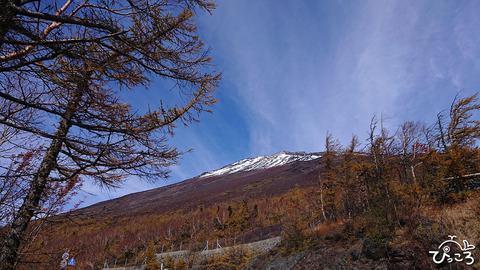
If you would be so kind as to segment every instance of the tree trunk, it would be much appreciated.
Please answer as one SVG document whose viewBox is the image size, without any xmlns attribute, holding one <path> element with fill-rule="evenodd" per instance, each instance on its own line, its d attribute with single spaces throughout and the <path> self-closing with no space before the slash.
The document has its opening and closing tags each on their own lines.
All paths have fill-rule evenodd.
<svg viewBox="0 0 480 270">
<path fill-rule="evenodd" d="M 2 0 L 0 2 L 0 7 L 2 10 L 2 16 L 0 16 L 0 38 L 3 39 L 8 31 L 12 26 L 13 25 L 12 21 L 15 15 L 11 8 L 10 8 L 12 4 L 20 5 L 20 1 Z M 3 42 L 0 42 L 0 49 L 3 44 Z"/>
<path fill-rule="evenodd" d="M 71 120 L 86 88 L 88 87 L 86 80 L 78 82 L 78 87 L 68 104 L 65 112 L 61 119 L 57 130 L 55 134 L 55 139 L 52 140 L 49 147 L 46 152 L 44 157 L 36 174 L 35 174 L 31 183 L 29 191 L 11 225 L 10 230 L 2 248 L 0 255 L 0 264 L 3 269 L 14 269 L 18 260 L 18 251 L 24 238 L 28 226 L 38 206 L 47 185 L 49 175 L 56 166 L 56 160 L 71 126 Z"/>
<path fill-rule="evenodd" d="M 323 184 L 321 181 L 320 186 L 320 194 L 321 208 L 322 214 L 324 218 L 325 222 L 327 219 L 324 208 L 323 193 Z"/>
</svg>

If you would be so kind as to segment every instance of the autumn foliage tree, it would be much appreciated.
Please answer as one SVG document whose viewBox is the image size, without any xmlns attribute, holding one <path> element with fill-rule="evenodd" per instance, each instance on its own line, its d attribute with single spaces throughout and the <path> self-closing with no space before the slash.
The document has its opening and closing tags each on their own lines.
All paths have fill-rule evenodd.
<svg viewBox="0 0 480 270">
<path fill-rule="evenodd" d="M 78 176 L 63 181 L 52 181 L 48 183 L 43 193 L 38 205 L 33 213 L 33 218 L 35 221 L 30 224 L 22 241 L 21 249 L 19 251 L 20 254 L 27 252 L 33 255 L 30 260 L 35 263 L 41 260 L 37 251 L 31 249 L 32 245 L 41 233 L 55 222 L 48 217 L 64 212 L 67 206 L 73 211 L 80 205 L 81 201 L 74 205 L 71 200 L 81 189 L 83 180 Z M 42 154 L 40 149 L 13 156 L 10 166 L 1 177 L 0 188 L 0 222 L 1 226 L 8 226 L 15 218 L 21 206 L 26 195 L 28 194 L 31 177 L 35 171 L 39 157 Z M 8 236 L 3 234 L 3 229 L 0 233 L 0 239 L 4 239 Z M 62 216 L 67 219 L 68 213 Z"/>
<path fill-rule="evenodd" d="M 438 140 L 441 147 L 441 151 L 445 154 L 446 158 L 443 163 L 444 170 L 444 174 L 453 190 L 457 192 L 461 191 L 465 189 L 465 180 L 464 175 L 476 173 L 480 172 L 480 152 L 477 145 L 480 135 L 480 121 L 477 119 L 480 108 L 478 93 L 470 97 L 462 98 L 457 94 L 450 108 L 447 120 L 441 112 L 438 116 Z"/>
<path fill-rule="evenodd" d="M 41 3 L 37 1 L 2 0 L 0 4 L 4 13 L 0 16 L 0 103 L 0 123 L 2 128 L 16 131 L 3 146 L 2 173 L 7 173 L 8 161 L 13 155 L 42 147 L 34 171 L 30 176 L 28 190 L 22 203 L 11 222 L 0 253 L 0 263 L 6 270 L 15 266 L 25 233 L 48 188 L 58 183 L 67 183 L 81 175 L 105 186 L 118 186 L 126 175 L 155 179 L 168 176 L 168 167 L 176 162 L 179 152 L 167 144 L 168 135 L 172 135 L 176 125 L 198 121 L 198 116 L 216 102 L 213 93 L 221 76 L 208 68 L 210 58 L 197 34 L 193 17 L 199 11 L 211 11 L 214 7 L 212 2 L 203 0 L 167 1 L 67 1 L 62 5 Z M 167 79 L 177 89 L 182 101 L 174 105 L 151 104 L 147 110 L 137 110 L 121 97 L 121 91 L 146 87 L 156 78 Z"/>
<path fill-rule="evenodd" d="M 29 185 L 30 178 L 37 164 L 35 164 L 42 150 L 36 150 L 25 153 L 21 153 L 13 157 L 12 161 L 9 168 L 4 175 L 1 175 L 2 180 L 0 183 L 0 224 L 5 225 L 11 223 L 22 203 L 23 199 L 27 194 Z M 62 212 L 69 201 L 78 191 L 82 185 L 81 178 L 77 176 L 62 182 L 57 181 L 49 183 L 45 190 L 34 215 L 38 219 Z"/>
<path fill-rule="evenodd" d="M 392 133 L 386 127 L 384 118 L 372 117 L 366 147 L 356 154 L 358 143 L 354 137 L 350 145 L 342 151 L 332 151 L 340 148 L 328 133 L 319 177 L 321 181 L 320 189 L 322 202 L 321 212 L 326 220 L 333 216 L 349 220 L 362 215 L 370 232 L 382 237 L 390 235 L 398 228 L 410 224 L 414 224 L 423 206 L 441 203 L 453 203 L 464 197 L 463 193 L 468 191 L 467 182 L 480 175 L 480 152 L 478 145 L 480 130 L 478 94 L 463 98 L 458 95 L 454 100 L 447 116 L 442 113 L 438 115 L 438 122 L 431 126 L 418 122 L 406 121 L 399 126 L 396 132 Z"/>
<path fill-rule="evenodd" d="M 341 173 L 342 177 L 341 182 L 341 186 L 343 190 L 343 195 L 341 198 L 341 204 L 343 207 L 343 217 L 350 221 L 355 216 L 361 213 L 365 198 L 365 191 L 360 183 L 358 174 L 360 169 L 360 156 L 358 152 L 359 145 L 358 136 L 353 136 L 348 147 L 343 150 L 341 154 L 342 157 L 341 162 Z"/>
<path fill-rule="evenodd" d="M 339 190 L 338 168 L 337 155 L 340 149 L 340 145 L 338 141 L 333 139 L 332 133 L 327 133 L 325 144 L 325 151 L 323 155 L 322 172 L 319 177 L 320 181 L 320 192 L 321 208 L 324 219 L 336 220 L 338 214 L 337 203 L 337 194 Z"/>
</svg>

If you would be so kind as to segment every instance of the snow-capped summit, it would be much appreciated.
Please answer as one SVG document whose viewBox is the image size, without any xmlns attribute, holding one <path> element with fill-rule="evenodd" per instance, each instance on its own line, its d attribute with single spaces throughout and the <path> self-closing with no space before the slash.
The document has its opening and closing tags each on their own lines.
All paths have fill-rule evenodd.
<svg viewBox="0 0 480 270">
<path fill-rule="evenodd" d="M 283 165 L 296 161 L 307 161 L 316 159 L 321 157 L 321 153 L 292 152 L 284 151 L 271 155 L 254 157 L 241 160 L 217 170 L 207 172 L 202 174 L 200 177 L 207 177 L 230 174 L 237 172 L 244 171 L 249 171 L 262 169 L 266 169 Z"/>
</svg>

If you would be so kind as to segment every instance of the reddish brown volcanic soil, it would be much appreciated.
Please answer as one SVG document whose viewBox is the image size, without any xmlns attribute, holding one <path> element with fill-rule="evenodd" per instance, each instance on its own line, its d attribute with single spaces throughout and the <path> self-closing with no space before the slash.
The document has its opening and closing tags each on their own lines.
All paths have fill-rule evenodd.
<svg viewBox="0 0 480 270">
<path fill-rule="evenodd" d="M 288 164 L 263 170 L 245 171 L 225 175 L 206 177 L 196 177 L 171 185 L 150 190 L 131 194 L 119 198 L 98 203 L 82 209 L 77 210 L 77 214 L 126 215 L 132 215 L 146 213 L 163 213 L 171 211 L 194 209 L 201 205 L 205 207 L 233 199 L 249 199 L 282 194 L 296 186 L 304 187 L 318 184 L 318 166 L 322 159 L 320 158 L 314 160 L 293 162 Z"/>
</svg>

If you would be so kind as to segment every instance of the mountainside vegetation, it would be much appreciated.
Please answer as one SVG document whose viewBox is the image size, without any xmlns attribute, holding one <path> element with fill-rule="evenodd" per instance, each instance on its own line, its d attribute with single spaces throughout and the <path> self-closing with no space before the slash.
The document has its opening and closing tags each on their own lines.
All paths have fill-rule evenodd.
<svg viewBox="0 0 480 270">
<path fill-rule="evenodd" d="M 63 201 L 70 191 L 77 190 L 81 181 L 89 181 L 100 186 L 118 187 L 128 175 L 151 179 L 162 179 L 168 176 L 170 166 L 176 163 L 181 153 L 167 142 L 177 126 L 198 122 L 201 114 L 210 111 L 216 100 L 213 93 L 220 80 L 220 74 L 212 70 L 208 50 L 198 35 L 194 16 L 201 12 L 210 12 L 216 6 L 209 0 L 155 1 L 142 0 L 136 1 L 95 0 L 75 1 L 33 1 L 1 0 L 0 21 L 0 179 L 4 185 L 0 187 L 0 207 L 11 212 L 0 217 L 1 230 L 0 268 L 13 269 L 27 257 L 30 243 L 35 239 L 30 223 L 49 214 L 50 210 L 44 208 L 47 201 L 57 198 Z M 150 88 L 153 81 L 163 83 L 161 87 L 152 90 L 158 97 L 156 102 L 143 101 L 141 110 L 125 98 L 126 92 Z M 35 154 L 36 158 L 30 159 L 27 166 L 17 166 L 17 157 Z"/>
<path fill-rule="evenodd" d="M 317 269 L 334 266 L 341 257 L 344 270 L 354 266 L 368 269 L 373 265 L 404 269 L 436 269 L 428 250 L 435 250 L 450 234 L 466 240 L 477 246 L 480 238 L 480 198 L 478 190 L 480 186 L 480 152 L 478 145 L 480 130 L 478 95 L 463 98 L 458 95 L 447 114 L 438 113 L 438 122 L 430 126 L 416 122 L 405 122 L 393 133 L 386 129 L 384 119 L 373 117 L 370 124 L 368 141 L 362 146 L 355 135 L 347 147 L 343 147 L 328 133 L 325 144 L 326 150 L 321 158 L 313 161 L 315 180 L 309 184 L 290 188 L 282 193 L 269 193 L 261 184 L 281 180 L 264 177 L 249 187 L 262 193 L 239 192 L 223 200 L 211 201 L 193 208 L 170 211 L 139 211 L 119 215 L 85 212 L 67 217 L 60 216 L 51 219 L 47 229 L 40 234 L 25 253 L 24 261 L 17 269 L 50 269 L 58 265 L 61 254 L 67 248 L 75 255 L 78 269 L 98 269 L 106 261 L 131 262 L 145 259 L 149 270 L 160 266 L 154 260 L 154 254 L 162 251 L 183 250 L 200 251 L 204 249 L 206 241 L 214 242 L 218 239 L 222 247 L 279 236 L 283 238 L 278 253 L 285 257 L 301 254 L 296 264 L 298 268 Z M 257 269 L 268 263 L 268 253 L 257 257 L 245 251 L 206 261 L 200 269 Z M 170 260 L 167 265 L 172 269 L 187 269 L 194 262 Z M 479 258 L 479 249 L 471 251 L 474 258 Z M 478 260 L 470 267 L 480 267 Z M 467 265 L 458 263 L 459 268 Z"/>
</svg>

